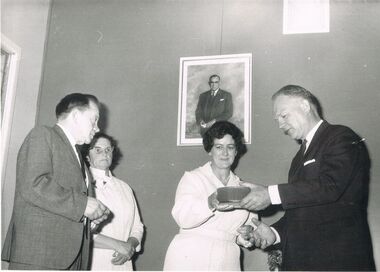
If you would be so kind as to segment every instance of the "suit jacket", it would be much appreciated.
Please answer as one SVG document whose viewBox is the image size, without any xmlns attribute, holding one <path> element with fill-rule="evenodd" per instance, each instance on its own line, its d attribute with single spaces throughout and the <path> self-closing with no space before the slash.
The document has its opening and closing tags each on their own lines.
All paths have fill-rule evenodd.
<svg viewBox="0 0 380 272">
<path fill-rule="evenodd" d="M 215 97 L 211 95 L 211 90 L 205 92 L 200 94 L 196 110 L 196 121 L 199 126 L 201 121 L 208 122 L 215 118 L 217 122 L 223 120 L 225 121 L 231 118 L 233 113 L 233 108 L 232 97 L 230 93 L 226 91 L 219 89 Z"/>
<path fill-rule="evenodd" d="M 367 219 L 367 207 L 370 159 L 365 145 L 361 138 L 350 129 L 339 125 L 331 125 L 324 121 L 316 132 L 304 156 L 299 151 L 293 160 L 289 171 L 288 184 L 280 184 L 278 188 L 285 214 L 273 227 L 280 233 L 283 255 L 283 270 L 375 270 L 371 240 Z"/>
<path fill-rule="evenodd" d="M 21 147 L 18 154 L 15 198 L 13 212 L 2 254 L 2 259 L 7 261 L 41 266 L 52 269 L 64 269 L 69 267 L 80 253 L 83 242 L 82 263 L 87 266 L 89 246 L 88 234 L 84 235 L 84 231 L 88 231 L 83 221 L 83 217 L 87 202 L 87 193 L 92 191 L 91 181 L 88 189 L 75 153 L 69 141 L 60 127 L 56 125 L 52 128 L 48 127 L 36 127 L 28 134 Z"/>
</svg>

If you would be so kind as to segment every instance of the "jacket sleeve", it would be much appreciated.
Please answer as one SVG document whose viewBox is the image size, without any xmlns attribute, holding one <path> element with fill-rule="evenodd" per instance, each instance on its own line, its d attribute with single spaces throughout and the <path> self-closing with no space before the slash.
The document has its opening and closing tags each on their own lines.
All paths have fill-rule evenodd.
<svg viewBox="0 0 380 272">
<path fill-rule="evenodd" d="M 196 122 L 199 126 L 200 123 L 203 119 L 203 111 L 202 113 L 203 105 L 203 97 L 201 93 L 199 96 L 197 105 L 195 113 L 196 121 Z"/>
<path fill-rule="evenodd" d="M 279 184 L 278 186 L 283 208 L 287 209 L 325 204 L 337 201 L 347 190 L 351 186 L 362 186 L 362 182 L 363 173 L 368 170 L 369 158 L 365 147 L 363 143 L 357 143 L 359 137 L 348 129 L 341 129 L 331 135 L 324 145 L 319 148 L 323 148 L 322 154 L 318 156 L 315 163 L 306 166 L 300 171 L 303 171 L 296 180 L 288 184 Z M 357 201 L 353 198 L 352 201 Z"/>
<path fill-rule="evenodd" d="M 83 216 L 87 203 L 87 195 L 82 193 L 80 189 L 80 185 L 74 186 L 70 185 L 70 181 L 66 180 L 73 177 L 73 174 L 66 176 L 58 173 L 58 168 L 67 167 L 71 162 L 63 161 L 59 166 L 55 161 L 52 146 L 51 132 L 46 128 L 35 128 L 30 133 L 25 140 L 18 155 L 17 166 L 17 175 L 16 194 L 19 193 L 24 200 L 29 203 L 51 213 L 62 216 L 74 221 L 79 222 Z"/>
</svg>

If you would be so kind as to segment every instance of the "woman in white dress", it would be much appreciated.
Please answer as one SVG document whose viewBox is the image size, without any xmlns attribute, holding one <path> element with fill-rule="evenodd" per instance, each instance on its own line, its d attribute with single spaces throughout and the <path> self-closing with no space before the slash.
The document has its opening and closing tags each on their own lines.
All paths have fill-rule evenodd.
<svg viewBox="0 0 380 272">
<path fill-rule="evenodd" d="M 98 133 L 94 137 L 89 147 L 88 154 L 86 157 L 90 165 L 90 170 L 95 181 L 95 190 L 96 198 L 106 205 L 111 212 L 110 220 L 108 220 L 96 228 L 93 240 L 93 253 L 92 257 L 91 270 L 133 270 L 132 258 L 134 254 L 140 250 L 144 227 L 141 222 L 138 209 L 133 192 L 129 185 L 121 180 L 113 176 L 110 170 L 112 164 L 116 143 L 112 137 L 102 133 Z"/>
<path fill-rule="evenodd" d="M 167 251 L 163 270 L 190 270 L 194 271 L 207 270 L 241 270 L 240 259 L 240 249 L 237 242 L 245 246 L 249 246 L 241 240 L 237 229 L 246 223 L 251 223 L 250 217 L 257 217 L 257 215 L 242 209 L 236 209 L 231 205 L 218 203 L 216 196 L 216 190 L 221 187 L 228 186 L 239 186 L 241 181 L 231 170 L 231 167 L 246 150 L 243 140 L 243 133 L 234 125 L 226 120 L 215 123 L 203 136 L 203 143 L 205 151 L 211 156 L 211 161 L 196 169 L 185 173 L 179 183 L 176 193 L 175 204 L 172 210 L 172 215 L 180 228 L 179 232 L 172 241 Z"/>
</svg>

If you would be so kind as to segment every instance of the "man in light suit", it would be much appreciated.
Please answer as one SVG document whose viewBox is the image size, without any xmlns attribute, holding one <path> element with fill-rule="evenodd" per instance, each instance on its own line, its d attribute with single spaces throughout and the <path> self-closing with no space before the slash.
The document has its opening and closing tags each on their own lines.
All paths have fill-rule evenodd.
<svg viewBox="0 0 380 272">
<path fill-rule="evenodd" d="M 216 121 L 225 121 L 229 120 L 232 116 L 233 112 L 232 94 L 219 88 L 220 81 L 220 77 L 217 75 L 212 75 L 209 79 L 210 90 L 207 91 L 200 94 L 195 114 L 196 116 L 196 122 L 200 129 L 200 133 L 202 137 L 206 130 L 212 126 Z"/>
<path fill-rule="evenodd" d="M 74 93 L 66 96 L 60 101 L 56 107 L 57 124 L 53 127 L 36 127 L 28 134 L 21 147 L 18 154 L 15 198 L 12 216 L 2 253 L 2 259 L 10 262 L 9 269 L 24 270 L 55 270 L 59 269 L 82 270 L 88 269 L 90 228 L 90 219 L 95 225 L 107 219 L 110 210 L 94 197 L 91 178 L 87 168 L 83 163 L 81 156 L 76 147 L 85 143 L 89 143 L 99 129 L 97 125 L 99 117 L 99 102 L 95 96 L 86 94 Z"/>
<path fill-rule="evenodd" d="M 316 97 L 304 88 L 294 85 L 289 85 L 282 88 L 273 95 L 274 117 L 282 131 L 293 139 L 302 142 L 301 148 L 292 161 L 288 177 L 288 183 L 269 186 L 253 185 L 245 184 L 251 187 L 251 193 L 240 202 L 241 207 L 251 210 L 261 210 L 272 204 L 281 204 L 285 212 L 284 216 L 270 228 L 262 222 L 256 221 L 257 229 L 245 237 L 258 247 L 265 248 L 271 244 L 281 243 L 283 258 L 282 269 L 307 271 L 314 270 L 349 270 L 353 271 L 366 270 L 375 270 L 370 232 L 367 220 L 367 208 L 370 160 L 363 138 L 360 137 L 349 128 L 341 125 L 332 125 L 321 118 L 320 106 Z"/>
</svg>

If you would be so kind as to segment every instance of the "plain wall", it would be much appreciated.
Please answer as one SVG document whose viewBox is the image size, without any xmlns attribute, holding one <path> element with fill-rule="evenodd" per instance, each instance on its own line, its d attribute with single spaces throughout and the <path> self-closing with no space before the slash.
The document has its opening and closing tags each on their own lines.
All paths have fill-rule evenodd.
<svg viewBox="0 0 380 272">
<path fill-rule="evenodd" d="M 59 99 L 68 93 L 76 91 L 94 93 L 107 107 L 106 132 L 118 139 L 124 157 L 115 171 L 116 176 L 128 182 L 134 190 L 140 206 L 142 218 L 146 227 L 146 236 L 143 253 L 137 258 L 136 265 L 137 270 L 161 270 L 166 250 L 178 229 L 170 213 L 174 200 L 176 187 L 184 171 L 194 169 L 209 159 L 201 146 L 181 147 L 176 146 L 178 104 L 179 58 L 183 57 L 243 53 L 253 52 L 252 141 L 236 172 L 243 179 L 264 184 L 285 183 L 290 162 L 298 147 L 292 140 L 281 133 L 272 118 L 271 95 L 282 86 L 290 83 L 302 85 L 313 92 L 322 102 L 326 119 L 332 123 L 341 123 L 350 126 L 366 139 L 372 158 L 372 178 L 369 208 L 369 218 L 375 250 L 376 261 L 380 266 L 380 217 L 377 210 L 380 206 L 380 199 L 375 196 L 380 193 L 380 150 L 379 125 L 380 83 L 376 78 L 380 70 L 379 50 L 380 38 L 380 25 L 376 22 L 380 16 L 380 5 L 375 1 L 330 1 L 330 33 L 318 34 L 282 35 L 282 0 L 173 1 L 71 0 L 53 0 L 37 119 L 37 124 L 55 124 L 54 108 Z M 259 250 L 245 251 L 245 270 L 267 270 L 266 255 Z M 274 222 L 280 213 L 262 218 L 266 222 Z"/>
<path fill-rule="evenodd" d="M 21 56 L 14 102 L 14 110 L 8 146 L 8 159 L 3 162 L 5 164 L 4 179 L 1 183 L 2 187 L 1 202 L 1 236 L 5 237 L 12 211 L 13 205 L 16 174 L 16 161 L 18 151 L 26 135 L 35 124 L 37 105 L 39 94 L 42 71 L 44 52 L 44 47 L 46 39 L 48 17 L 50 8 L 50 0 L 1 0 L 1 32 L 9 39 L 21 49 Z M 2 268 L 8 267 L 7 263 L 2 263 Z"/>
</svg>

